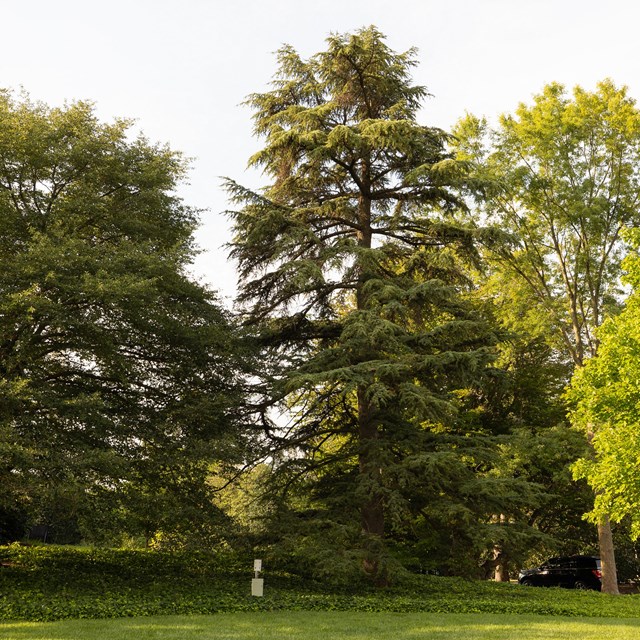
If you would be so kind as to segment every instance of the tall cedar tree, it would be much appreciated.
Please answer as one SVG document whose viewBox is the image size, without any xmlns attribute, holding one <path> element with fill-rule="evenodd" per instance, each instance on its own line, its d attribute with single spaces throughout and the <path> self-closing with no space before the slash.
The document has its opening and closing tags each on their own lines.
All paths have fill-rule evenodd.
<svg viewBox="0 0 640 640">
<path fill-rule="evenodd" d="M 183 205 L 173 190 L 186 171 L 182 157 L 167 148 L 129 137 L 129 122 L 99 123 L 90 104 L 76 103 L 57 110 L 3 93 L 0 97 L 0 480 L 2 488 L 0 506 L 5 530 L 21 511 L 33 520 L 61 509 L 50 503 L 64 501 L 65 517 L 108 528 L 123 506 L 139 511 L 126 520 L 145 519 L 147 535 L 171 519 L 159 509 L 153 517 L 151 503 L 176 505 L 192 515 L 209 504 L 205 482 L 210 462 L 231 455 L 233 420 L 229 407 L 236 389 L 232 331 L 227 318 L 211 293 L 189 279 L 186 271 L 194 254 L 192 234 L 197 212 Z"/>
<path fill-rule="evenodd" d="M 619 307 L 621 262 L 623 250 L 622 230 L 640 224 L 640 112 L 625 88 L 618 88 L 609 80 L 605 80 L 591 93 L 577 86 L 570 98 L 561 84 L 549 84 L 531 105 L 520 104 L 514 115 L 502 116 L 498 127 L 492 132 L 482 120 L 470 115 L 458 125 L 456 132 L 463 158 L 478 162 L 479 174 L 498 187 L 481 204 L 487 218 L 513 234 L 514 244 L 497 246 L 492 256 L 503 280 L 512 281 L 516 278 L 536 302 L 538 319 L 548 327 L 549 338 L 560 355 L 579 369 L 598 349 L 597 328 L 605 318 Z M 598 531 L 603 567 L 603 590 L 614 593 L 618 591 L 610 523 L 601 513 Z"/>
<path fill-rule="evenodd" d="M 390 49 L 377 29 L 369 26 L 353 34 L 329 36 L 327 50 L 304 60 L 288 45 L 278 51 L 279 68 L 269 92 L 251 95 L 247 103 L 254 109 L 255 134 L 265 139 L 265 147 L 250 159 L 250 164 L 261 168 L 274 182 L 258 194 L 229 181 L 228 188 L 239 210 L 232 212 L 236 230 L 231 253 L 240 266 L 240 301 L 265 350 L 262 414 L 272 446 L 296 452 L 285 457 L 288 467 L 302 478 L 319 469 L 353 465 L 353 481 L 346 491 L 360 515 L 364 549 L 375 549 L 389 528 L 384 519 L 405 509 L 407 482 L 428 470 L 419 458 L 423 437 L 454 413 L 451 391 L 476 375 L 488 358 L 487 331 L 458 293 L 468 284 L 461 263 L 473 257 L 473 237 L 453 222 L 453 214 L 462 206 L 449 188 L 464 178 L 464 170 L 446 152 L 447 135 L 441 130 L 417 124 L 415 117 L 426 89 L 412 85 L 409 72 L 414 65 L 415 50 L 399 54 Z M 363 565 L 372 575 L 382 570 L 374 551 Z M 291 421 L 273 420 L 275 406 L 289 415 Z"/>
</svg>

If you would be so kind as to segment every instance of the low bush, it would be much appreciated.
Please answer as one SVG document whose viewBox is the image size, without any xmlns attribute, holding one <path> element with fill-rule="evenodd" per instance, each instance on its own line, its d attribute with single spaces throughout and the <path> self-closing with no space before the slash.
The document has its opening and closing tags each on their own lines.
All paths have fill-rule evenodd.
<svg viewBox="0 0 640 640">
<path fill-rule="evenodd" d="M 301 610 L 404 612 L 546 614 L 550 615 L 604 617 L 638 617 L 640 596 L 613 597 L 593 592 L 527 588 L 516 585 L 419 575 L 409 576 L 388 589 L 375 589 L 362 581 L 340 588 L 282 571 L 265 571 L 265 597 L 251 597 L 252 558 L 224 553 L 170 552 L 96 549 L 68 547 L 8 545 L 0 549 L 0 620 L 45 621 L 72 618 L 103 618 L 174 614 L 208 614 L 220 612 Z"/>
</svg>

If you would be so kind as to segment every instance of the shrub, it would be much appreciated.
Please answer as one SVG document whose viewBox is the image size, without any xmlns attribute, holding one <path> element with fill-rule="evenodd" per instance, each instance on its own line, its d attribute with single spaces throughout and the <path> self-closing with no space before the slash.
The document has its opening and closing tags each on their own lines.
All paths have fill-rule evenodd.
<svg viewBox="0 0 640 640">
<path fill-rule="evenodd" d="M 0 548 L 0 620 L 20 620 L 43 621 L 70 618 L 102 618 L 173 614 L 204 614 L 239 611 L 320 610 L 467 613 L 530 613 L 571 616 L 608 617 L 637 617 L 640 596 L 608 596 L 593 592 L 529 588 L 512 585 L 424 575 L 404 575 L 391 588 L 377 589 L 362 581 L 336 586 L 265 566 L 265 598 L 251 598 L 252 558 L 226 552 L 171 552 L 98 549 L 48 546 L 26 546 L 14 544 Z"/>
</svg>

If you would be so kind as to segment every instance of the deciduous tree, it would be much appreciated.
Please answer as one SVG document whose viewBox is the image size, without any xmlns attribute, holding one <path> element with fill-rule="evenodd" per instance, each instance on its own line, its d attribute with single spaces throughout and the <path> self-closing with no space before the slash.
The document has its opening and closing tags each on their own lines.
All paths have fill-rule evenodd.
<svg viewBox="0 0 640 640">
<path fill-rule="evenodd" d="M 540 320 L 547 323 L 550 339 L 561 354 L 579 368 L 598 351 L 596 330 L 610 311 L 618 306 L 620 291 L 620 264 L 623 247 L 621 233 L 625 228 L 637 225 L 640 220 L 640 112 L 626 91 L 606 79 L 592 93 L 577 86 L 570 98 L 560 84 L 549 84 L 534 100 L 534 105 L 521 104 L 513 115 L 502 116 L 497 128 L 490 130 L 485 121 L 469 116 L 457 127 L 461 158 L 475 162 L 481 182 L 494 185 L 486 191 L 479 209 L 490 220 L 512 234 L 513 243 L 494 246 L 493 258 L 509 282 L 515 275 L 536 301 Z M 598 526 L 603 564 L 604 588 L 610 592 L 617 592 L 615 565 L 609 522 L 604 517 Z"/>
<path fill-rule="evenodd" d="M 64 487 L 68 502 L 93 520 L 109 501 L 114 508 L 133 493 L 180 493 L 184 500 L 195 500 L 198 486 L 202 491 L 210 460 L 224 458 L 232 449 L 230 401 L 236 376 L 229 319 L 212 294 L 189 278 L 187 269 L 194 254 L 193 235 L 198 212 L 184 205 L 173 191 L 187 169 L 180 155 L 163 146 L 130 136 L 130 122 L 99 123 L 89 103 L 75 103 L 59 109 L 4 94 L 0 96 L 0 473 L 4 509 L 10 512 L 18 505 L 36 507 L 51 487 Z"/>
<path fill-rule="evenodd" d="M 571 418 L 574 425 L 593 434 L 592 441 L 594 456 L 584 458 L 574 466 L 575 476 L 586 478 L 596 492 L 595 505 L 589 517 L 596 522 L 610 516 L 616 523 L 628 518 L 634 540 L 640 537 L 640 479 L 638 475 L 638 460 L 640 456 L 640 424 L 638 418 L 638 404 L 640 400 L 640 315 L 640 258 L 638 254 L 640 235 L 636 229 L 626 235 L 633 244 L 633 250 L 624 263 L 627 273 L 625 279 L 633 288 L 622 312 L 604 323 L 597 332 L 599 346 L 597 355 L 586 362 L 574 375 L 568 393 L 572 406 Z"/>
</svg>

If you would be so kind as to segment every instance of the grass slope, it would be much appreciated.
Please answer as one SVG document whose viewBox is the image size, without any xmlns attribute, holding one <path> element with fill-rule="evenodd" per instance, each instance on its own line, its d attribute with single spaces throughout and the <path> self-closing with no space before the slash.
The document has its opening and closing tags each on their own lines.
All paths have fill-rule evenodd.
<svg viewBox="0 0 640 640">
<path fill-rule="evenodd" d="M 527 588 L 516 585 L 427 576 L 413 576 L 388 589 L 376 590 L 363 583 L 340 589 L 282 572 L 265 572 L 265 598 L 250 597 L 251 561 L 216 554 L 172 553 L 56 547 L 26 547 L 11 545 L 0 549 L 0 621 L 49 621 L 76 618 L 116 618 L 181 614 L 196 615 L 233 612 L 330 611 L 408 613 L 440 613 L 530 614 L 579 617 L 640 618 L 640 596 L 613 597 L 593 592 Z"/>
</svg>

